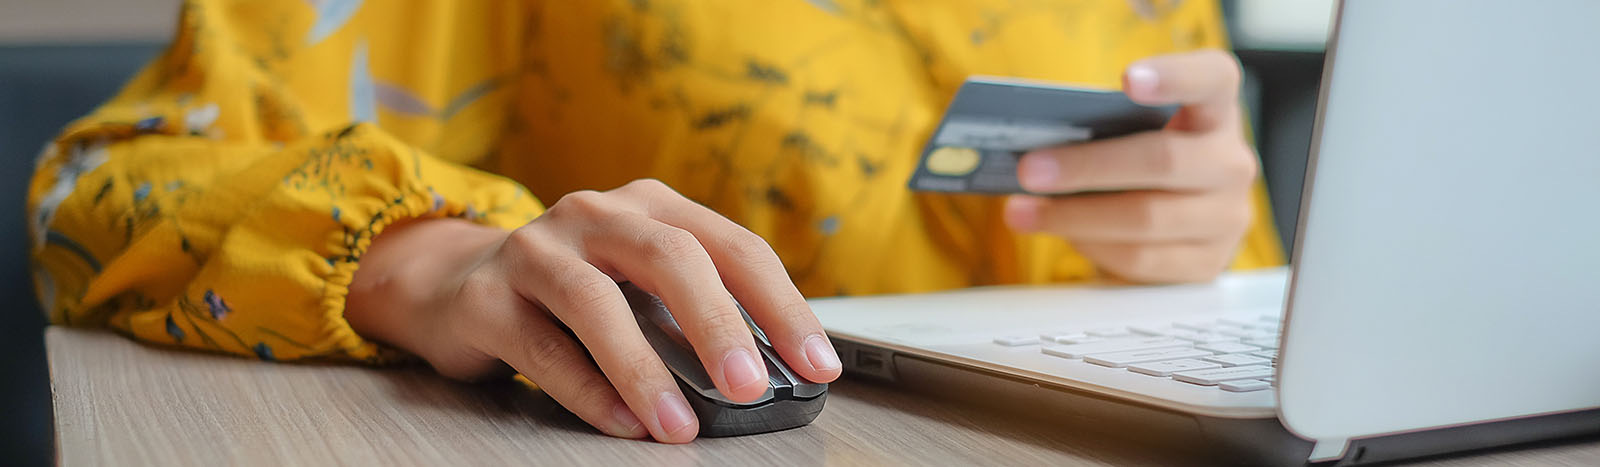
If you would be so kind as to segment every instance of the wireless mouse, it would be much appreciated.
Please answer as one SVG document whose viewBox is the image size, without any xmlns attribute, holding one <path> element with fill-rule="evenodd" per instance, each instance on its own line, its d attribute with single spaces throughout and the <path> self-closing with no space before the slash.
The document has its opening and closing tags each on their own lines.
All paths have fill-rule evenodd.
<svg viewBox="0 0 1600 467">
<path fill-rule="evenodd" d="M 722 437 L 755 434 L 784 430 L 804 426 L 814 420 L 822 411 L 827 395 L 827 384 L 811 382 L 792 371 L 771 346 L 768 339 L 740 305 L 739 310 L 754 335 L 759 352 L 767 370 L 769 387 L 758 400 L 745 403 L 731 402 L 715 386 L 696 353 L 663 303 L 655 296 L 630 283 L 619 284 L 631 307 L 645 337 L 674 376 L 682 392 L 696 414 L 700 425 L 699 436 Z"/>
</svg>

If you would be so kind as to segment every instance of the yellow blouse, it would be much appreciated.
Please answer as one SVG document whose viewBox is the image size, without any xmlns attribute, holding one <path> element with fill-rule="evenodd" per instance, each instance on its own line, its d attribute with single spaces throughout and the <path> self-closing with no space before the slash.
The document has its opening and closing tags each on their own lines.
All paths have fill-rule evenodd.
<svg viewBox="0 0 1600 467">
<path fill-rule="evenodd" d="M 969 74 L 1009 75 L 1116 88 L 1123 67 L 1144 56 L 1226 44 L 1217 5 L 1209 0 L 668 0 L 252 1 L 190 0 L 171 48 L 134 78 L 117 97 L 69 127 L 41 155 L 28 196 L 37 295 L 55 324 L 110 327 L 140 340 L 280 360 L 315 358 L 380 361 L 390 354 L 353 332 L 342 316 L 346 288 L 372 238 L 399 219 L 451 216 L 509 229 L 532 220 L 547 202 L 576 189 L 610 189 L 635 178 L 658 178 L 770 240 L 802 291 L 811 296 L 923 291 L 987 284 L 1079 281 L 1094 276 L 1094 267 L 1058 238 L 1010 233 L 1002 223 L 999 198 L 912 193 L 904 187 L 921 146 L 957 86 Z M 1283 262 L 1260 189 L 1256 222 L 1239 251 L 1236 268 L 1262 267 Z"/>
</svg>

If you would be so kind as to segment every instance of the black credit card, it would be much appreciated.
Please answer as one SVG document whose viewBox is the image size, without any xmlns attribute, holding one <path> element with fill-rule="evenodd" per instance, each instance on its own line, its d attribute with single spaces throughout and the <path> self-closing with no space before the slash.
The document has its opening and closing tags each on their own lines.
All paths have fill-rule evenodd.
<svg viewBox="0 0 1600 467">
<path fill-rule="evenodd" d="M 946 111 L 941 124 L 924 148 L 920 164 L 908 183 L 910 189 L 922 191 L 1001 194 L 1025 193 L 1017 178 L 1017 165 L 1022 155 L 1032 150 L 1122 136 L 1162 128 L 1176 111 L 1176 106 L 1153 107 L 1136 104 L 1121 92 L 1080 88 L 1037 81 L 988 77 L 972 77 L 965 82 Z"/>
</svg>

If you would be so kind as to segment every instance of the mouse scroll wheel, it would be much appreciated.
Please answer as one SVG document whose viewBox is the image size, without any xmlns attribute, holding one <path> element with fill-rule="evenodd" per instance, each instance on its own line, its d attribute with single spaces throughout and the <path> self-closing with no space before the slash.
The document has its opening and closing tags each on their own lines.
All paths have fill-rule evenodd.
<svg viewBox="0 0 1600 467">
<path fill-rule="evenodd" d="M 787 372 L 773 364 L 769 358 L 766 363 L 769 380 L 769 385 L 773 393 L 773 396 L 780 399 L 792 398 L 795 382 L 789 379 Z"/>
</svg>

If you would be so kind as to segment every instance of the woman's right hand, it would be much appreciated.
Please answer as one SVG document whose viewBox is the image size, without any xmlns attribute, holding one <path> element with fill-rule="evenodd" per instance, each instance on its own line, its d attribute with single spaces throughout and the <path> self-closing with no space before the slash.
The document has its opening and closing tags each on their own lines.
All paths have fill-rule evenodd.
<svg viewBox="0 0 1600 467">
<path fill-rule="evenodd" d="M 641 180 L 608 192 L 575 192 L 562 198 L 537 219 L 511 233 L 454 219 L 435 219 L 392 225 L 373 242 L 353 280 L 344 315 L 359 334 L 418 354 L 445 376 L 469 381 L 500 373 L 506 364 L 535 383 L 566 408 L 608 435 L 631 438 L 649 435 L 664 443 L 690 442 L 698 433 L 698 421 L 666 368 L 644 338 L 617 283 L 628 280 L 663 299 L 720 391 L 732 401 L 755 401 L 767 388 L 767 375 L 750 332 L 734 303 L 735 297 L 767 335 L 775 349 L 796 372 L 813 381 L 828 382 L 838 378 L 842 367 L 821 327 L 770 246 L 757 235 L 653 180 Z"/>
</svg>

